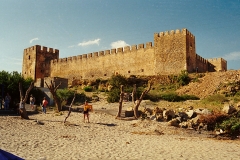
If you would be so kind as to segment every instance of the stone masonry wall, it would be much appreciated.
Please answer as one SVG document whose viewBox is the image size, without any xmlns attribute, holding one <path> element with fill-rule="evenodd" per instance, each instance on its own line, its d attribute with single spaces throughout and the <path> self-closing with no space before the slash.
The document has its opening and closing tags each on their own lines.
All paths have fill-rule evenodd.
<svg viewBox="0 0 240 160">
<path fill-rule="evenodd" d="M 57 76 L 72 79 L 78 78 L 83 79 L 87 79 L 106 78 L 110 77 L 114 74 L 119 74 L 128 76 L 133 75 L 154 75 L 154 68 L 153 64 L 154 58 L 154 50 L 151 43 L 147 43 L 146 47 L 144 47 L 144 44 L 136 45 L 131 46 L 131 50 L 129 46 L 122 48 L 115 49 L 97 52 L 72 57 L 64 58 L 56 60 L 51 61 L 51 77 Z"/>
<path fill-rule="evenodd" d="M 128 46 L 121 48 L 114 49 L 96 52 L 70 57 L 59 59 L 59 50 L 45 47 L 42 47 L 38 45 L 24 49 L 23 64 L 22 71 L 24 78 L 31 77 L 35 80 L 39 78 L 50 77 L 59 77 L 68 79 L 71 84 L 71 80 L 80 79 L 95 79 L 99 78 L 106 79 L 115 74 L 120 74 L 125 76 L 136 75 L 143 75 L 147 76 L 156 75 L 162 75 L 177 74 L 186 69 L 189 73 L 198 71 L 201 72 L 227 70 L 227 63 L 223 58 L 207 60 L 196 54 L 195 39 L 194 35 L 190 33 L 186 28 L 181 30 L 173 30 L 154 34 L 154 47 L 150 41 L 145 45 L 143 44 Z"/>
<path fill-rule="evenodd" d="M 182 69 L 183 70 L 187 70 L 187 48 L 186 43 L 187 39 L 186 38 L 187 30 L 176 30 L 176 32 L 174 31 L 169 31 L 171 32 L 166 31 L 165 33 L 163 32 L 158 33 L 154 34 L 154 39 L 155 59 L 155 73 L 158 74 L 169 74 L 180 73 Z"/>
</svg>

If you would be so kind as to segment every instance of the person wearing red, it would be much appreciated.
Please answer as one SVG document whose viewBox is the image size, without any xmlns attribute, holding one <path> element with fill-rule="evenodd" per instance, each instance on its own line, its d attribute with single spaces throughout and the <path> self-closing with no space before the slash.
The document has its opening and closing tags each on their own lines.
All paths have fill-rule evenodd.
<svg viewBox="0 0 240 160">
<path fill-rule="evenodd" d="M 46 97 L 44 97 L 42 103 L 42 109 L 43 113 L 47 114 L 46 113 L 46 109 L 48 102 L 46 99 Z"/>
</svg>

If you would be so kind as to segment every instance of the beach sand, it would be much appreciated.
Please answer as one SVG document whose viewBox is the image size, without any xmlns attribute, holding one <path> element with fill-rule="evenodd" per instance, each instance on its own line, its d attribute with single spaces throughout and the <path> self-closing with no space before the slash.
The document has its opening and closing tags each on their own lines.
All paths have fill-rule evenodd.
<svg viewBox="0 0 240 160">
<path fill-rule="evenodd" d="M 65 110 L 61 116 L 53 112 L 47 112 L 47 114 L 37 114 L 29 115 L 30 120 L 21 119 L 20 116 L 0 116 L 0 148 L 27 160 L 67 160 L 90 159 L 118 159 L 122 160 L 127 159 L 164 159 L 169 160 L 178 159 L 204 159 L 208 160 L 211 159 L 238 160 L 240 157 L 240 140 L 220 140 L 209 138 L 212 134 L 200 134 L 195 131 L 190 131 L 173 127 L 167 126 L 167 123 L 147 120 L 116 120 L 114 114 L 117 114 L 117 105 L 113 106 L 108 110 L 108 106 L 102 106 L 95 103 L 94 111 L 90 113 L 90 123 L 83 123 L 83 114 L 79 112 L 72 112 L 64 125 L 63 121 L 69 112 Z"/>
</svg>

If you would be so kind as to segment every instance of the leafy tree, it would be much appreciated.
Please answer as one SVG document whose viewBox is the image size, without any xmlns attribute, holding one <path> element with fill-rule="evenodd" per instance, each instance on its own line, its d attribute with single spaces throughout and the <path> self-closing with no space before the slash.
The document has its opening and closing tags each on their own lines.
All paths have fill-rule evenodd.
<svg viewBox="0 0 240 160">
<path fill-rule="evenodd" d="M 31 78 L 25 79 L 23 78 L 21 74 L 16 71 L 10 72 L 12 73 L 3 70 L 3 71 L 0 72 L 0 85 L 1 83 L 4 87 L 3 91 L 5 96 L 6 92 L 7 94 L 8 92 L 11 97 L 10 107 L 16 106 L 17 102 L 18 104 L 20 100 L 19 93 L 19 83 L 21 82 L 22 84 L 23 92 L 26 92 L 28 88 L 33 80 Z"/>
<path fill-rule="evenodd" d="M 113 103 L 119 101 L 120 97 L 120 89 L 121 85 L 127 86 L 127 80 L 124 76 L 117 74 L 119 75 L 114 75 L 109 79 L 109 83 L 112 87 L 111 91 L 109 93 L 108 91 L 108 96 L 107 100 L 109 103 Z"/>
</svg>

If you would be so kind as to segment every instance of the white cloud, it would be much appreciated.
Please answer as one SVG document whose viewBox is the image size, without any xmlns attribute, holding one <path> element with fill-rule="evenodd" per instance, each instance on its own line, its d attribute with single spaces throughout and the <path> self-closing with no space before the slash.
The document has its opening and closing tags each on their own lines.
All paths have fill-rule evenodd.
<svg viewBox="0 0 240 160">
<path fill-rule="evenodd" d="M 31 43 L 34 41 L 39 40 L 39 38 L 34 38 L 30 40 L 30 44 Z"/>
<path fill-rule="evenodd" d="M 228 61 L 240 60 L 240 52 L 231 52 L 231 53 L 225 55 L 222 57 Z"/>
<path fill-rule="evenodd" d="M 68 46 L 68 48 L 72 48 L 76 46 L 74 45 L 70 45 L 72 46 Z"/>
<path fill-rule="evenodd" d="M 118 48 L 128 46 L 130 45 L 125 42 L 126 41 L 119 40 L 118 41 L 112 42 L 111 45 L 112 48 Z"/>
<path fill-rule="evenodd" d="M 98 39 L 87 41 L 82 42 L 77 45 L 80 46 L 85 46 L 97 44 L 98 46 L 101 39 L 98 38 Z"/>
</svg>

